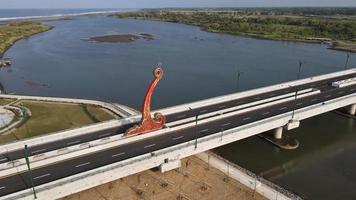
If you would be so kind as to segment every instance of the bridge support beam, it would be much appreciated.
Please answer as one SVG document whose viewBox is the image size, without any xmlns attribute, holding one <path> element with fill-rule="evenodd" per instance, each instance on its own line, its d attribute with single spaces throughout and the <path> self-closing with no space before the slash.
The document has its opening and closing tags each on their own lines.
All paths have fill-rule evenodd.
<svg viewBox="0 0 356 200">
<path fill-rule="evenodd" d="M 293 119 L 289 120 L 290 121 L 286 124 L 285 129 L 287 130 L 291 130 L 299 127 L 300 125 L 300 121 L 298 120 Z"/>
<path fill-rule="evenodd" d="M 290 130 L 299 127 L 300 123 L 300 121 L 298 120 L 291 120 L 284 126 L 276 128 L 271 132 L 268 134 L 261 134 L 260 137 L 283 149 L 294 149 L 298 148 L 299 144 L 299 142 L 295 139 L 291 137 L 288 135 L 283 135 L 283 130 Z"/>
<path fill-rule="evenodd" d="M 283 135 L 283 127 L 280 127 L 275 129 L 273 135 L 274 133 L 274 138 L 277 139 L 282 139 Z"/>
<path fill-rule="evenodd" d="M 173 170 L 173 169 L 180 168 L 181 166 L 181 160 L 179 159 L 173 160 L 165 159 L 165 162 L 160 165 L 159 168 L 162 173 Z"/>
<path fill-rule="evenodd" d="M 350 115 L 355 115 L 356 113 L 356 104 L 354 104 L 350 106 L 349 105 L 348 112 Z"/>
</svg>

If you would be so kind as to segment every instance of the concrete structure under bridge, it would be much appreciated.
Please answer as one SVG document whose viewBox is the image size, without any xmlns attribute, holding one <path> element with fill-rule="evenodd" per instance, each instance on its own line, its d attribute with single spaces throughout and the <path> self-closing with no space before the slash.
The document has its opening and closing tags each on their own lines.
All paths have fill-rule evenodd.
<svg viewBox="0 0 356 200">
<path fill-rule="evenodd" d="M 136 115 L 123 119 L 117 124 L 106 129 L 83 133 L 80 137 L 84 138 L 88 135 L 98 132 L 101 134 L 122 128 L 123 124 L 132 125 L 122 129 L 122 134 L 113 133 L 108 135 L 104 140 L 95 138 L 74 145 L 49 149 L 38 155 L 34 154 L 30 156 L 34 185 L 39 199 L 54 199 L 66 196 L 107 182 L 152 168 L 159 167 L 162 172 L 168 171 L 180 167 L 180 159 L 193 155 L 230 143 L 275 129 L 275 139 L 283 138 L 283 130 L 289 130 L 298 127 L 302 120 L 340 108 L 347 107 L 350 114 L 355 114 L 356 96 L 356 69 L 348 70 L 299 80 L 257 89 L 195 102 L 159 110 L 167 118 L 164 128 L 147 133 L 128 137 L 123 134 L 127 129 L 140 120 L 140 116 Z M 15 144 L 3 145 L 0 149 L 3 155 L 14 158 L 13 160 L 0 163 L 0 199 L 33 199 L 30 181 L 27 172 L 27 168 L 22 157 L 16 157 L 16 152 L 21 151 L 21 144 L 31 144 L 23 140 L 20 145 Z M 46 141 L 38 140 L 33 149 L 46 147 Z M 63 138 L 56 138 L 55 141 L 68 140 L 70 136 Z"/>
</svg>

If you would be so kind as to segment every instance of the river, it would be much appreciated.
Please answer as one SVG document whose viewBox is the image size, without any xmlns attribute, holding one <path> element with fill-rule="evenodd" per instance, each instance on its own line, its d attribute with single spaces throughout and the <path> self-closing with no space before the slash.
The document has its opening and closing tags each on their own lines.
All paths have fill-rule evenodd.
<svg viewBox="0 0 356 200">
<path fill-rule="evenodd" d="M 152 99 L 155 109 L 250 89 L 296 79 L 299 59 L 303 63 L 301 77 L 305 77 L 337 71 L 344 68 L 346 57 L 345 52 L 330 50 L 324 45 L 263 40 L 204 32 L 197 27 L 171 23 L 113 18 L 101 16 L 77 17 L 72 20 L 54 21 L 47 22 L 56 28 L 18 42 L 6 52 L 5 56 L 13 59 L 12 68 L 0 71 L 0 80 L 9 93 L 36 95 L 59 96 L 88 98 L 116 102 L 139 108 L 146 88 L 152 77 L 151 70 L 157 63 L 162 63 L 165 73 Z M 298 150 L 281 150 L 255 136 L 223 147 L 216 150 L 221 155 L 308 199 L 356 199 L 356 158 L 356 122 L 332 113 L 303 121 L 301 128 L 288 132 L 301 142 Z M 139 34 L 148 33 L 153 34 L 154 40 L 140 40 L 129 43 L 93 43 L 82 40 L 90 37 L 114 34 Z M 356 55 L 352 53 L 349 66 L 356 66 Z M 237 73 L 242 73 L 238 81 Z"/>
</svg>

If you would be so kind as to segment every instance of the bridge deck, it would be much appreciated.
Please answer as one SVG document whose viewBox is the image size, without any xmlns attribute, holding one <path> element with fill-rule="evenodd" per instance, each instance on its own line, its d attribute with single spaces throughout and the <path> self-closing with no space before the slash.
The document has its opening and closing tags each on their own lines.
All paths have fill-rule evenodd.
<svg viewBox="0 0 356 200">
<path fill-rule="evenodd" d="M 166 148 L 189 141 L 193 141 L 197 138 L 200 138 L 226 130 L 230 129 L 275 116 L 290 112 L 293 110 L 300 109 L 311 105 L 322 104 L 327 101 L 355 93 L 356 89 L 356 85 L 341 88 L 337 88 L 330 86 L 330 82 L 340 79 L 340 77 L 313 83 L 302 86 L 303 88 L 314 87 L 321 89 L 321 93 L 315 95 L 286 102 L 224 118 L 207 123 L 198 124 L 197 126 L 187 128 L 150 138 L 123 145 L 103 151 L 54 164 L 33 170 L 33 174 L 35 185 L 39 185 L 103 166 Z M 21 173 L 0 179 L 0 196 L 2 196 L 29 188 L 30 185 L 27 173 Z M 198 113 L 202 113 L 203 109 L 207 112 L 218 109 L 221 105 L 217 104 L 215 105 L 197 109 L 190 112 L 177 113 L 168 117 L 169 120 L 175 120 L 179 116 L 183 114 L 190 116 L 194 116 Z M 222 105 L 233 106 L 240 103 L 241 99 L 226 102 Z M 264 98 L 272 94 L 268 93 L 254 97 L 249 97 L 244 100 L 256 100 L 256 98 Z M 290 92 L 293 88 L 277 91 L 282 93 Z"/>
<path fill-rule="evenodd" d="M 338 80 L 342 80 L 354 77 L 356 76 L 356 72 L 351 74 L 345 75 L 331 78 L 319 81 L 310 82 L 310 83 L 292 87 L 282 89 L 251 96 L 231 100 L 223 102 L 197 108 L 187 111 L 173 113 L 166 116 L 167 123 L 168 123 L 212 112 L 241 105 L 268 98 L 275 97 L 296 91 L 297 89 L 300 90 L 311 88 L 315 88 L 322 91 L 330 89 L 331 83 Z M 134 124 L 133 123 L 122 126 L 99 131 L 87 134 L 46 143 L 41 145 L 33 146 L 29 146 L 30 155 L 35 155 L 40 154 L 58 149 L 64 148 L 70 146 L 74 144 L 80 144 L 99 139 L 123 133 Z M 19 159 L 23 157 L 23 149 L 18 150 L 2 154 L 0 154 L 0 164 Z"/>
</svg>

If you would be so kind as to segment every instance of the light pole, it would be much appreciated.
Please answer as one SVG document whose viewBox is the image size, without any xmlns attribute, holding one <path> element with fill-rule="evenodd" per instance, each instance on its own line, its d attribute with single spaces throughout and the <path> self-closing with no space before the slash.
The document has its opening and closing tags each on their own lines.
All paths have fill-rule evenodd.
<svg viewBox="0 0 356 200">
<path fill-rule="evenodd" d="M 196 129 L 195 127 L 196 131 L 196 133 L 195 136 L 196 136 L 195 141 L 195 149 L 197 149 L 198 140 L 197 142 L 198 136 L 198 126 L 197 128 L 198 122 L 198 114 L 196 114 L 195 117 L 196 124 L 195 125 Z"/>
<path fill-rule="evenodd" d="M 196 121 L 195 126 L 195 132 L 196 130 L 195 139 L 195 149 L 197 149 L 197 145 L 198 141 L 197 143 L 198 135 L 198 127 L 197 129 L 198 121 L 198 114 L 196 114 L 195 117 L 195 123 Z M 192 109 L 193 108 L 189 107 L 189 110 L 192 111 Z"/>
<path fill-rule="evenodd" d="M 37 197 L 34 183 L 31 169 L 29 160 L 28 155 L 29 157 L 28 147 L 29 146 L 25 145 L 24 151 L 26 163 L 27 164 L 29 177 L 32 188 L 33 193 L 34 197 L 34 199 L 37 199 Z"/>
<path fill-rule="evenodd" d="M 346 55 L 346 60 L 344 69 L 346 70 L 347 69 L 350 56 L 350 54 L 348 51 Z"/>
<path fill-rule="evenodd" d="M 240 81 L 240 77 L 242 74 L 238 69 L 237 74 L 237 93 L 239 91 Z"/>
<path fill-rule="evenodd" d="M 301 79 L 300 78 L 301 71 L 303 63 L 300 59 L 299 61 L 299 65 L 297 77 L 297 80 Z M 297 99 L 298 91 L 299 90 L 298 86 L 296 86 L 296 90 L 295 94 L 294 103 Z M 294 119 L 295 112 L 295 109 L 293 105 L 292 120 Z"/>
</svg>

